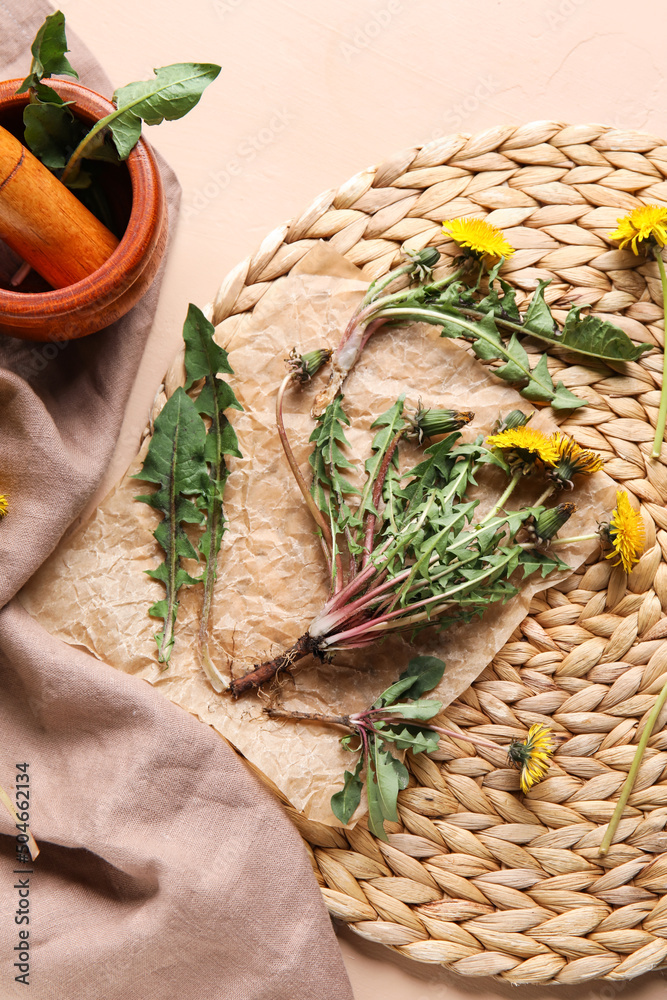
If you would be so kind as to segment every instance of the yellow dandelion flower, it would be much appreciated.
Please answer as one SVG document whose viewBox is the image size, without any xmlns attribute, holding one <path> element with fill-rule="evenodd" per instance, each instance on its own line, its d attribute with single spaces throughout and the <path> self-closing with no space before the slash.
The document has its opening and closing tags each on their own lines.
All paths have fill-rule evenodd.
<svg viewBox="0 0 667 1000">
<path fill-rule="evenodd" d="M 613 551 L 607 555 L 607 559 L 615 559 L 614 565 L 622 564 L 625 571 L 629 572 L 640 557 L 644 550 L 645 540 L 645 528 L 641 514 L 633 509 L 626 492 L 618 490 L 617 495 L 617 505 L 609 525 L 603 534 L 613 547 Z"/>
<path fill-rule="evenodd" d="M 656 205 L 645 205 L 635 209 L 627 215 L 617 219 L 618 229 L 610 234 L 611 238 L 619 242 L 619 248 L 624 249 L 629 242 L 634 253 L 639 255 L 642 251 L 638 244 L 647 241 L 653 241 L 662 248 L 667 242 L 667 207 Z"/>
<path fill-rule="evenodd" d="M 526 426 L 521 426 L 504 430 L 487 438 L 486 444 L 488 448 L 498 448 L 507 453 L 505 457 L 510 468 L 525 475 L 532 471 L 538 458 L 547 466 L 554 466 L 558 460 L 558 452 L 552 440 L 539 430 Z"/>
<path fill-rule="evenodd" d="M 8 511 L 8 499 L 6 495 L 0 493 L 0 519 L 4 518 Z"/>
<path fill-rule="evenodd" d="M 548 771 L 550 760 L 556 748 L 550 728 L 542 724 L 533 724 L 525 741 L 513 741 L 508 748 L 508 760 L 514 765 L 521 768 L 520 783 L 522 792 L 527 793 L 532 786 L 542 780 Z"/>
<path fill-rule="evenodd" d="M 505 238 L 501 230 L 484 220 L 469 218 L 444 221 L 442 227 L 444 233 L 450 237 L 472 256 L 478 259 L 488 256 L 497 260 L 502 257 L 507 258 L 514 254 L 515 250 Z"/>
<path fill-rule="evenodd" d="M 573 488 L 572 477 L 576 474 L 589 475 L 601 470 L 604 464 L 603 459 L 597 454 L 591 450 L 582 448 L 571 438 L 557 432 L 552 435 L 551 440 L 556 450 L 558 457 L 549 473 L 551 477 L 569 488 Z"/>
</svg>

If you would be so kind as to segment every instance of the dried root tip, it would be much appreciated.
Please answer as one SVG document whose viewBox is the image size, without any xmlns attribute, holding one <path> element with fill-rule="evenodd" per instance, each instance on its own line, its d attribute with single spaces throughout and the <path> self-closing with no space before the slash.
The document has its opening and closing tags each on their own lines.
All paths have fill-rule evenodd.
<svg viewBox="0 0 667 1000">
<path fill-rule="evenodd" d="M 258 689 L 262 685 L 276 676 L 282 671 L 290 669 L 294 663 L 307 656 L 318 652 L 318 641 L 305 632 L 289 650 L 274 659 L 257 666 L 243 676 L 232 681 L 229 689 L 236 698 L 250 691 Z"/>
</svg>

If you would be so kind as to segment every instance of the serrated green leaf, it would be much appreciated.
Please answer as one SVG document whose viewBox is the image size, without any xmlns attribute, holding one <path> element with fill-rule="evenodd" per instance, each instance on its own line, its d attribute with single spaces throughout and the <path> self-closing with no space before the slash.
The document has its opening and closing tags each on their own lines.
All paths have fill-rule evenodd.
<svg viewBox="0 0 667 1000">
<path fill-rule="evenodd" d="M 59 10 L 48 16 L 39 29 L 31 46 L 31 52 L 33 57 L 30 74 L 23 82 L 17 93 L 22 93 L 39 83 L 42 79 L 55 75 L 68 75 L 78 79 L 78 75 L 71 65 L 66 57 L 68 50 L 65 28 L 65 15 Z"/>
<path fill-rule="evenodd" d="M 117 90 L 114 95 L 115 110 L 97 124 L 102 127 L 110 127 L 120 159 L 125 159 L 139 139 L 143 122 L 149 125 L 156 125 L 165 120 L 176 120 L 188 113 L 198 102 L 205 88 L 217 78 L 221 68 L 213 64 L 189 63 L 178 63 L 154 69 L 155 78 L 151 80 L 134 82 Z"/>
<path fill-rule="evenodd" d="M 403 417 L 404 395 L 401 395 L 395 404 L 377 418 L 371 425 L 371 429 L 380 428 L 371 443 L 372 456 L 366 460 L 365 467 L 367 478 L 362 494 L 358 511 L 360 518 L 368 511 L 378 514 L 372 502 L 374 486 L 379 472 L 386 455 L 397 433 L 408 425 Z"/>
<path fill-rule="evenodd" d="M 555 388 L 555 393 L 551 400 L 551 405 L 554 410 L 570 411 L 586 405 L 586 401 L 578 397 L 568 389 L 565 386 L 563 382 L 558 382 Z"/>
<path fill-rule="evenodd" d="M 135 478 L 156 484 L 159 488 L 154 494 L 134 498 L 148 504 L 164 516 L 153 534 L 165 552 L 165 560 L 157 569 L 148 571 L 148 575 L 164 584 L 166 591 L 165 599 L 155 604 L 149 613 L 164 619 L 163 630 L 156 636 L 159 662 L 168 663 L 174 642 L 174 629 L 178 605 L 177 595 L 181 585 L 196 582 L 181 566 L 181 558 L 196 558 L 196 552 L 182 527 L 183 523 L 201 523 L 204 515 L 190 498 L 206 496 L 209 480 L 204 458 L 206 430 L 202 419 L 188 395 L 179 387 L 167 402 L 155 422 L 154 433 L 141 471 Z"/>
<path fill-rule="evenodd" d="M 310 437 L 315 446 L 309 458 L 313 476 L 311 492 L 319 509 L 323 511 L 331 522 L 334 534 L 343 532 L 346 528 L 359 528 L 361 521 L 344 501 L 347 496 L 359 495 L 359 490 L 347 480 L 343 473 L 356 467 L 346 457 L 344 450 L 350 446 L 343 430 L 350 422 L 342 407 L 342 398 L 338 397 L 325 409 Z"/>
<path fill-rule="evenodd" d="M 475 325 L 477 336 L 472 345 L 474 353 L 482 360 L 489 361 L 505 356 L 506 352 L 492 313 L 487 313 Z"/>
<path fill-rule="evenodd" d="M 535 550 L 527 550 L 522 553 L 519 560 L 525 578 L 531 574 L 539 571 L 543 579 L 551 572 L 567 571 L 571 568 L 553 553 L 546 553 Z"/>
<path fill-rule="evenodd" d="M 214 339 L 215 329 L 199 307 L 190 302 L 183 330 L 183 337 L 186 349 L 185 358 L 186 379 L 185 386 L 186 390 L 190 389 L 196 381 L 224 373 L 233 374 L 226 351 L 217 344 Z"/>
<path fill-rule="evenodd" d="M 539 402 L 550 402 L 554 395 L 553 381 L 549 372 L 546 355 L 542 355 L 534 369 L 531 372 L 531 378 L 527 386 L 521 390 L 521 395 L 529 400 Z"/>
<path fill-rule="evenodd" d="M 332 811 L 342 824 L 347 824 L 360 804 L 363 785 L 359 775 L 364 761 L 360 760 L 354 772 L 344 771 L 344 788 L 332 796 L 330 802 Z"/>
<path fill-rule="evenodd" d="M 580 320 L 578 307 L 573 307 L 567 317 L 561 335 L 554 339 L 554 343 L 582 355 L 603 359 L 619 361 L 636 361 L 644 352 L 652 349 L 652 345 L 645 343 L 634 345 L 625 332 L 611 322 L 589 315 Z"/>
<path fill-rule="evenodd" d="M 85 129 L 81 123 L 73 117 L 66 104 L 37 103 L 27 105 L 23 113 L 25 143 L 44 165 L 50 169 L 56 169 L 64 167 L 69 157 L 80 141 L 85 133 Z"/>
<path fill-rule="evenodd" d="M 552 337 L 555 329 L 555 323 L 549 308 L 544 299 L 544 289 L 551 283 L 551 279 L 537 281 L 538 285 L 534 293 L 524 316 L 523 326 L 527 332 L 545 334 Z"/>
<path fill-rule="evenodd" d="M 434 753 L 438 748 L 440 735 L 433 730 L 426 728 L 420 728 L 415 726 L 394 724 L 390 725 L 382 725 L 382 735 L 386 742 L 390 742 L 399 750 L 411 750 L 413 754 L 424 753 Z"/>
<path fill-rule="evenodd" d="M 513 334 L 506 348 L 507 363 L 500 368 L 494 370 L 494 374 L 507 381 L 520 381 L 524 379 L 526 371 L 530 371 L 530 365 L 527 353 L 521 344 L 516 334 Z"/>
<path fill-rule="evenodd" d="M 224 491 L 228 473 L 225 456 L 241 457 L 236 434 L 225 413 L 228 408 L 242 409 L 231 388 L 220 376 L 224 374 L 233 374 L 226 351 L 214 341 L 215 328 L 196 305 L 190 304 L 183 329 L 185 348 L 186 390 L 202 379 L 204 383 L 195 404 L 198 413 L 211 419 L 205 441 L 204 455 L 208 476 L 207 490 L 203 498 L 205 513 L 205 528 L 199 543 L 199 550 L 205 561 L 203 580 L 204 584 L 199 632 L 199 642 L 202 657 L 206 659 L 209 627 L 215 583 L 217 578 L 217 562 L 225 527 L 224 508 Z"/>
</svg>

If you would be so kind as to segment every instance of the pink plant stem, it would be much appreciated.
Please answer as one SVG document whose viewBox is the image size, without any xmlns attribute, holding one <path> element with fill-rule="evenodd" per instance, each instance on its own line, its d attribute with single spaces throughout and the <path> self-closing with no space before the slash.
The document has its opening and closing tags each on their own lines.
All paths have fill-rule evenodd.
<svg viewBox="0 0 667 1000">
<path fill-rule="evenodd" d="M 327 602 L 325 613 L 329 613 L 344 605 L 347 600 L 356 593 L 371 579 L 377 568 L 374 564 L 371 564 L 355 576 L 343 589 Z M 377 554 L 380 555 L 390 546 L 392 540 L 390 538 L 382 545 Z"/>
<path fill-rule="evenodd" d="M 500 750 L 504 748 L 498 744 L 470 734 L 464 734 L 434 725 L 427 721 L 407 719 L 400 715 L 385 715 L 380 719 L 379 713 L 390 711 L 391 706 L 386 709 L 371 709 L 363 713 L 349 716 L 350 722 L 358 726 L 360 732 L 365 728 L 369 728 L 380 737 L 388 735 L 375 728 L 374 722 L 384 722 L 392 724 L 398 723 L 428 729 L 456 740 L 472 743 L 473 745 L 495 750 Z M 364 726 L 364 719 L 372 715 L 377 717 L 373 720 L 369 720 L 370 726 Z"/>
<path fill-rule="evenodd" d="M 370 708 L 365 712 L 359 712 L 355 715 L 350 715 L 349 719 L 352 724 L 362 723 L 370 715 L 376 716 L 374 720 L 369 720 L 372 727 L 374 722 L 404 723 L 409 726 L 418 726 L 424 729 L 431 729 L 435 733 L 440 733 L 454 740 L 461 740 L 479 747 L 486 747 L 490 750 L 503 750 L 499 743 L 493 743 L 471 733 L 458 733 L 451 729 L 444 729 L 440 726 L 435 726 L 428 722 L 417 719 L 407 719 L 401 715 L 392 715 L 390 705 L 386 708 Z M 383 731 L 372 728 L 381 737 Z M 385 714 L 380 718 L 381 713 Z"/>
<path fill-rule="evenodd" d="M 329 526 L 319 510 L 310 492 L 297 463 L 289 442 L 285 428 L 282 411 L 284 394 L 288 385 L 292 380 L 292 372 L 283 379 L 276 398 L 276 423 L 280 440 L 290 468 L 311 515 L 322 532 L 321 543 L 331 572 L 331 561 L 334 549 L 331 533 Z M 342 580 L 342 566 L 340 562 L 340 555 L 336 552 L 336 575 L 337 581 Z"/>
<path fill-rule="evenodd" d="M 379 627 L 386 624 L 407 612 L 411 614 L 419 609 L 445 599 L 445 595 L 441 594 L 420 601 L 386 614 L 378 618 L 370 620 L 357 627 L 341 633 L 336 634 L 327 638 L 327 645 L 332 645 L 348 638 L 353 638 L 365 631 L 382 631 Z M 441 607 L 435 608 L 438 614 L 450 607 L 453 602 L 446 600 Z M 406 628 L 415 623 L 414 619 L 410 618 L 406 622 Z"/>
<path fill-rule="evenodd" d="M 376 510 L 382 496 L 382 492 L 387 473 L 399 442 L 405 431 L 400 429 L 395 435 L 385 455 L 377 476 L 372 493 L 372 504 Z M 367 513 L 363 555 L 362 560 L 362 569 L 366 566 L 370 558 L 376 523 L 376 516 L 372 511 Z"/>
</svg>

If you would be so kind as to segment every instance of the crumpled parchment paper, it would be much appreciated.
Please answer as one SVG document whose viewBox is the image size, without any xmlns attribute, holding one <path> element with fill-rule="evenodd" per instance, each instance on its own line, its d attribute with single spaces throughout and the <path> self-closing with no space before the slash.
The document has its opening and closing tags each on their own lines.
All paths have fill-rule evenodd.
<svg viewBox="0 0 667 1000">
<path fill-rule="evenodd" d="M 275 393 L 285 371 L 283 360 L 293 345 L 301 351 L 335 344 L 366 287 L 350 263 L 321 245 L 289 276 L 274 282 L 252 313 L 226 320 L 215 335 L 228 352 L 235 374 L 230 380 L 245 412 L 231 414 L 244 458 L 231 460 L 225 503 L 228 526 L 221 550 L 210 647 L 213 660 L 225 676 L 237 676 L 292 644 L 305 630 L 327 597 L 327 573 L 312 523 L 285 461 L 275 428 Z M 148 607 L 163 596 L 163 587 L 143 574 L 161 561 L 161 552 L 152 534 L 160 518 L 151 508 L 132 499 L 148 487 L 134 479 L 147 447 L 91 519 L 59 548 L 20 597 L 28 611 L 55 635 L 160 688 L 167 697 L 222 733 L 309 818 L 335 824 L 328 803 L 352 757 L 339 747 L 340 732 L 317 724 L 267 719 L 262 710 L 267 698 L 250 695 L 236 701 L 228 694 L 215 694 L 198 665 L 196 640 L 201 587 L 182 589 L 175 644 L 169 669 L 160 669 L 153 637 L 160 622 L 147 616 Z M 373 433 L 368 426 L 404 392 L 408 403 L 475 411 L 475 420 L 463 430 L 464 441 L 490 432 L 499 416 L 518 406 L 528 413 L 532 408 L 516 391 L 493 376 L 455 342 L 441 338 L 436 327 L 416 325 L 376 333 L 345 385 L 344 407 L 350 419 L 351 455 L 364 462 Z M 444 679 L 434 694 L 447 705 L 472 683 L 526 615 L 531 597 L 555 581 L 530 578 L 520 595 L 505 606 L 490 608 L 480 621 L 443 632 L 425 631 L 413 642 L 400 638 L 336 656 L 335 665 L 304 659 L 271 697 L 280 707 L 333 714 L 355 712 L 371 704 L 416 653 L 440 655 L 447 663 Z M 597 519 L 614 507 L 614 485 L 606 475 L 578 480 L 573 497 L 579 508 L 565 531 L 573 536 L 595 530 Z M 288 391 L 284 409 L 286 426 L 297 458 L 306 472 L 312 421 L 309 407 L 326 378 L 326 369 L 307 389 Z M 492 469 L 482 474 L 481 513 L 504 486 L 503 476 Z M 573 569 L 583 562 L 596 541 L 558 550 Z M 549 409 L 536 414 L 532 425 L 548 431 L 556 427 Z M 417 449 L 403 448 L 403 463 L 409 468 L 417 457 Z M 543 487 L 541 483 L 519 495 L 534 500 Z"/>
</svg>

